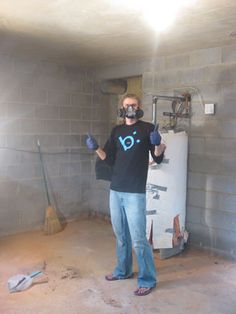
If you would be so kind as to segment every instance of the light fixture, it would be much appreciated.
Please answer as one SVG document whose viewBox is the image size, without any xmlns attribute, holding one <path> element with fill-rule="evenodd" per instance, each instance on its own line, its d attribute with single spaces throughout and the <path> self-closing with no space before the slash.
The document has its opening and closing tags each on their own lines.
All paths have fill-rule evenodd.
<svg viewBox="0 0 236 314">
<path fill-rule="evenodd" d="M 197 0 L 181 0 L 175 1 L 177 0 L 113 0 L 112 2 L 119 8 L 123 8 L 134 13 L 138 14 L 138 16 L 142 16 L 146 23 L 152 27 L 155 31 L 160 32 L 166 30 L 169 26 L 173 24 L 177 17 L 179 12 L 185 7 L 191 6 L 191 5 L 195 4 Z"/>
</svg>

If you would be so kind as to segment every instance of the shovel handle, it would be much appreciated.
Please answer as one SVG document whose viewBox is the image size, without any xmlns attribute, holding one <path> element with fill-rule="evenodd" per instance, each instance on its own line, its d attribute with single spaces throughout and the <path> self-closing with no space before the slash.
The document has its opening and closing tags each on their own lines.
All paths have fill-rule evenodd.
<svg viewBox="0 0 236 314">
<path fill-rule="evenodd" d="M 30 274 L 30 278 L 33 278 L 43 273 L 41 272 L 43 271 L 36 271 Z"/>
</svg>

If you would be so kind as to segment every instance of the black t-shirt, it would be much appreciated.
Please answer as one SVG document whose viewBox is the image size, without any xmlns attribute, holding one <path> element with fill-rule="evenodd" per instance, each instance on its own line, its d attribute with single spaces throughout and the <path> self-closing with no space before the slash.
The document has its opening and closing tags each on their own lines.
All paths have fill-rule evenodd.
<svg viewBox="0 0 236 314">
<path fill-rule="evenodd" d="M 145 193 L 149 158 L 149 150 L 155 162 L 160 163 L 162 162 L 164 153 L 157 157 L 154 154 L 155 146 L 150 143 L 150 134 L 154 129 L 154 125 L 150 123 L 139 120 L 134 125 L 119 125 L 114 127 L 108 140 L 105 145 L 104 150 L 107 156 L 105 160 L 111 167 L 112 165 L 111 189 L 116 191 L 134 193 Z"/>
</svg>

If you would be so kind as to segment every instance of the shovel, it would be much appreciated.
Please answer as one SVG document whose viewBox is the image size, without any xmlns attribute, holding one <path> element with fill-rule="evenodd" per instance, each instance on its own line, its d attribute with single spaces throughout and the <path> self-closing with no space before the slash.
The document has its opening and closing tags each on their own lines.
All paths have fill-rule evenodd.
<svg viewBox="0 0 236 314">
<path fill-rule="evenodd" d="M 32 283 L 34 278 L 44 273 L 41 272 L 43 271 L 35 271 L 37 272 L 33 272 L 29 275 L 26 275 L 20 274 L 13 276 L 10 278 L 9 278 L 7 283 L 8 287 L 10 293 L 17 292 L 25 290 L 30 287 Z"/>
</svg>

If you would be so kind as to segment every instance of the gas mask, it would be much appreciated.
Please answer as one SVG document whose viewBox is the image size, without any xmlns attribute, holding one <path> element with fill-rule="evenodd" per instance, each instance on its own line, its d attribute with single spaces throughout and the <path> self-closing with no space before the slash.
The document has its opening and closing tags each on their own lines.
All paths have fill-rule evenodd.
<svg viewBox="0 0 236 314">
<path fill-rule="evenodd" d="M 120 108 L 118 112 L 118 116 L 122 118 L 126 118 L 124 117 L 131 119 L 138 119 L 142 117 L 143 117 L 144 113 L 140 108 L 136 109 L 135 110 L 134 106 L 130 105 L 126 108 L 122 107 L 123 108 Z"/>
</svg>

